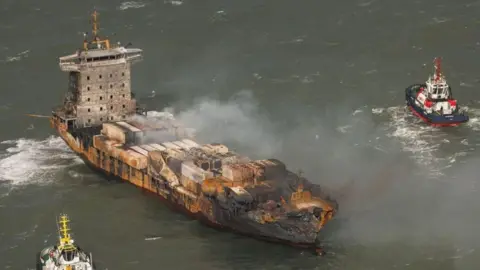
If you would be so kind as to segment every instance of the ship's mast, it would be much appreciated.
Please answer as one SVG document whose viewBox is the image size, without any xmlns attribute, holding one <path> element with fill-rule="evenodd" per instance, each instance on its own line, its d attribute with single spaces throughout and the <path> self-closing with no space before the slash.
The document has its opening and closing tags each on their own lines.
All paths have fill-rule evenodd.
<svg viewBox="0 0 480 270">
<path fill-rule="evenodd" d="M 95 9 L 94 11 L 91 16 L 92 16 L 92 33 L 95 41 L 97 38 L 98 27 L 97 18 L 97 12 Z"/>
<path fill-rule="evenodd" d="M 435 76 L 434 81 L 437 83 L 441 78 L 441 58 L 437 57 L 434 60 Z"/>
<path fill-rule="evenodd" d="M 69 234 L 70 229 L 68 225 L 70 221 L 67 215 L 66 214 L 62 214 L 61 216 L 60 214 L 59 226 L 60 224 L 59 231 L 59 247 L 60 247 L 64 250 L 74 250 L 75 248 L 72 244 L 72 239 L 70 233 Z"/>
<path fill-rule="evenodd" d="M 95 9 L 94 11 L 91 15 L 92 33 L 92 40 L 89 42 L 93 44 L 97 45 L 99 49 L 106 49 L 106 50 L 110 49 L 110 43 L 109 39 L 101 39 L 98 35 L 99 30 L 98 23 L 98 19 L 97 19 L 99 14 Z M 87 51 L 88 49 L 88 42 L 86 38 L 85 37 L 84 44 L 84 50 Z"/>
</svg>

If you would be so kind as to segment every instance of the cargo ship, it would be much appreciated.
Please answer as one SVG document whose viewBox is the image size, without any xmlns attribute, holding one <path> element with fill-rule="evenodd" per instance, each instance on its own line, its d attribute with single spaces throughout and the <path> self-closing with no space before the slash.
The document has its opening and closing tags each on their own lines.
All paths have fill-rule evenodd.
<svg viewBox="0 0 480 270">
<path fill-rule="evenodd" d="M 211 227 L 227 230 L 259 239 L 287 244 L 305 248 L 316 247 L 318 233 L 334 217 L 339 205 L 325 193 L 320 186 L 309 181 L 300 174 L 289 171 L 281 161 L 275 159 L 253 160 L 232 151 L 225 145 L 217 143 L 204 144 L 197 142 L 191 131 L 169 115 L 150 115 L 144 106 L 139 106 L 131 90 L 131 66 L 142 59 L 142 50 L 111 44 L 109 40 L 98 35 L 97 16 L 96 11 L 92 15 L 93 30 L 90 37 L 86 35 L 81 49 L 74 54 L 59 58 L 60 69 L 69 74 L 69 88 L 62 105 L 54 109 L 50 118 L 51 125 L 71 149 L 81 157 L 87 166 L 111 178 L 127 182 L 155 194 L 166 204 Z"/>
<path fill-rule="evenodd" d="M 429 76 L 428 80 L 423 84 L 415 84 L 406 88 L 405 95 L 407 105 L 413 113 L 415 115 L 430 125 L 438 127 L 445 126 L 457 126 L 462 123 L 469 121 L 469 117 L 462 111 L 461 111 L 456 99 L 453 98 L 452 90 L 441 71 L 441 59 L 437 57 L 434 60 L 434 66 L 435 70 L 433 76 Z"/>
<path fill-rule="evenodd" d="M 61 214 L 58 224 L 59 241 L 57 245 L 44 248 L 38 255 L 36 270 L 95 270 L 93 262 L 92 253 L 88 254 L 79 247 L 75 242 L 70 233 L 69 220 L 67 214 Z"/>
</svg>

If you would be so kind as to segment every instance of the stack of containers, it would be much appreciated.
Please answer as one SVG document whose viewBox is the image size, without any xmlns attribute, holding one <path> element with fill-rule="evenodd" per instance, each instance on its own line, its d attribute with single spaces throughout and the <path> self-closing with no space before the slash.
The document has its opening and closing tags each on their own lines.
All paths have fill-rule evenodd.
<svg viewBox="0 0 480 270">
<path fill-rule="evenodd" d="M 254 178 L 253 170 L 248 166 L 244 164 L 226 164 L 222 166 L 222 176 L 232 181 L 238 185 L 244 186 L 243 185 L 253 184 Z"/>
<path fill-rule="evenodd" d="M 126 140 L 125 144 L 140 144 L 143 138 L 143 131 L 131 125 L 126 122 L 125 122 L 122 121 L 114 123 L 128 130 L 127 137 L 125 138 Z"/>
<path fill-rule="evenodd" d="M 211 172 L 205 171 L 198 167 L 191 161 L 184 161 L 181 166 L 181 184 L 189 190 L 197 194 L 200 192 L 201 183 L 206 179 L 214 176 Z"/>
<path fill-rule="evenodd" d="M 110 140 L 114 140 L 120 143 L 125 144 L 135 144 L 141 141 L 143 136 L 143 132 L 137 128 L 130 125 L 125 122 L 119 122 L 117 123 L 103 123 L 101 134 L 107 136 Z"/>
</svg>

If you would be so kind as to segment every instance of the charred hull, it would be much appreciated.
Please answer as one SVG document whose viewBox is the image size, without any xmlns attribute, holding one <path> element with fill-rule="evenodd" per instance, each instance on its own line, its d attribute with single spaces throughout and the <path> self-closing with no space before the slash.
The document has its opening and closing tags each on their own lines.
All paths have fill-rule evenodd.
<svg viewBox="0 0 480 270">
<path fill-rule="evenodd" d="M 464 113 L 462 113 L 457 109 L 451 114 L 443 115 L 432 113 L 427 112 L 421 107 L 416 103 L 418 103 L 416 97 L 418 90 L 422 87 L 426 87 L 426 84 L 415 84 L 410 86 L 405 89 L 405 97 L 407 105 L 414 115 L 421 119 L 425 122 L 433 126 L 456 126 L 469 121 L 469 116 Z"/>
<path fill-rule="evenodd" d="M 75 151 L 75 147 L 71 147 L 90 169 L 101 174 L 109 180 L 123 182 L 127 181 L 151 193 L 156 195 L 171 209 L 192 218 L 209 227 L 222 231 L 226 231 L 268 242 L 287 245 L 298 248 L 313 248 L 316 246 L 317 236 L 320 230 L 317 222 L 315 222 L 318 217 L 318 213 L 301 211 L 289 213 L 288 217 L 279 220 L 267 222 L 257 220 L 260 212 L 264 211 L 258 207 L 253 207 L 248 211 L 242 211 L 238 209 L 232 210 L 230 206 L 233 201 L 221 196 L 211 197 L 207 196 L 203 196 L 199 199 L 200 203 L 210 205 L 210 215 L 208 210 L 195 212 L 182 201 L 174 188 L 170 187 L 167 179 L 163 178 L 153 180 L 149 177 L 143 177 L 141 182 L 131 179 L 125 179 L 118 175 L 94 163 L 89 156 L 81 152 Z M 82 138 L 82 142 L 86 142 L 84 146 L 88 146 L 88 142 L 93 142 L 88 134 L 92 135 L 99 131 L 97 130 L 88 130 L 80 133 L 72 132 L 76 138 Z M 313 190 L 319 186 L 307 182 L 303 182 L 306 189 Z M 70 147 L 72 143 L 64 133 L 60 132 L 61 137 Z M 335 210 L 330 212 L 329 218 L 332 218 L 337 206 L 335 201 L 331 201 L 332 205 Z M 298 183 L 293 181 L 292 192 Z M 280 208 L 279 203 L 273 207 Z M 291 177 L 295 177 L 295 174 L 291 173 Z"/>
</svg>

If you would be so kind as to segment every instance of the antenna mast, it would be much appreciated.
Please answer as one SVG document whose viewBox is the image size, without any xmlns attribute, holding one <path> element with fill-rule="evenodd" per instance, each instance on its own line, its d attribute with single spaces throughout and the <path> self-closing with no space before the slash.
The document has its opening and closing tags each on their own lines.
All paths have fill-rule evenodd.
<svg viewBox="0 0 480 270">
<path fill-rule="evenodd" d="M 98 29 L 97 16 L 98 14 L 96 10 L 94 10 L 94 12 L 92 14 L 92 33 L 95 40 L 96 40 L 97 36 Z"/>
<path fill-rule="evenodd" d="M 437 56 L 434 60 L 435 66 L 435 81 L 436 81 L 440 80 L 441 76 L 441 59 L 438 57 Z"/>
</svg>

